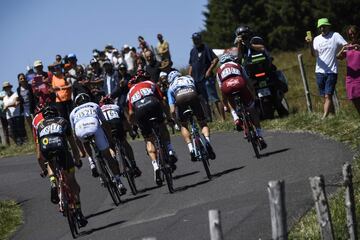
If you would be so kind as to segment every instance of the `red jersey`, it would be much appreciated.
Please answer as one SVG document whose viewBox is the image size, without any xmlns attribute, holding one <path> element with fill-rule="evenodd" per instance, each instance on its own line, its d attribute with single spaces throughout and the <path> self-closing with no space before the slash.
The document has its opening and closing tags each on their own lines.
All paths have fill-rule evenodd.
<svg viewBox="0 0 360 240">
<path fill-rule="evenodd" d="M 127 96 L 128 106 L 129 104 L 129 110 L 132 110 L 133 104 L 138 101 L 148 96 L 154 96 L 158 98 L 161 102 L 163 99 L 163 95 L 161 91 L 157 85 L 151 81 L 145 81 L 138 83 L 132 87 L 130 89 Z"/>
<path fill-rule="evenodd" d="M 44 118 L 41 112 L 37 114 L 36 114 L 32 122 L 33 129 L 32 127 L 33 133 L 34 141 L 37 142 L 37 129 L 39 125 L 44 119 Z"/>
<path fill-rule="evenodd" d="M 221 83 L 231 78 L 243 78 L 242 71 L 242 69 L 240 65 L 234 62 L 229 62 L 222 64 L 217 70 L 217 79 L 220 86 L 221 84 Z"/>
</svg>

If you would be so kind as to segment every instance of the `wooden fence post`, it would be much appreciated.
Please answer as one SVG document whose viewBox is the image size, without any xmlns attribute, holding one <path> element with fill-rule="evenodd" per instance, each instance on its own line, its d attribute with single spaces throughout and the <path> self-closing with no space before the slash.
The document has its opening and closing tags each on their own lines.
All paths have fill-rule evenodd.
<svg viewBox="0 0 360 240">
<path fill-rule="evenodd" d="M 351 240 L 356 240 L 358 239 L 357 230 L 357 226 L 356 215 L 355 206 L 354 189 L 353 191 L 352 173 L 351 164 L 347 163 L 345 163 L 342 170 L 345 189 L 345 203 L 347 219 L 347 226 L 350 239 Z"/>
<path fill-rule="evenodd" d="M 318 224 L 319 222 L 321 236 L 323 240 L 334 240 L 334 234 L 332 226 L 331 217 L 325 190 L 324 178 L 321 174 L 321 176 L 312 177 L 309 179 L 310 181 L 311 186 L 315 203 L 316 213 L 317 211 Z"/>
<path fill-rule="evenodd" d="M 304 67 L 302 58 L 302 54 L 298 54 L 298 59 L 301 75 L 303 81 L 305 94 L 306 99 L 307 103 L 307 108 L 309 112 L 312 112 L 312 104 L 310 94 L 308 83 L 305 70 Z"/>
<path fill-rule="evenodd" d="M 1 144 L 6 145 L 6 140 L 4 130 L 1 122 L 0 124 L 0 134 Z"/>
<path fill-rule="evenodd" d="M 333 103 L 335 112 L 339 112 L 340 110 L 340 103 L 337 93 L 336 89 L 335 88 L 334 94 L 332 96 Z"/>
<path fill-rule="evenodd" d="M 268 184 L 268 190 L 270 205 L 271 220 L 272 230 L 272 240 L 288 240 L 287 231 L 286 211 L 285 202 L 285 185 L 283 180 L 279 181 L 270 181 Z"/>
<path fill-rule="evenodd" d="M 222 231 L 220 215 L 220 211 L 218 210 L 209 210 L 209 221 L 210 235 L 210 239 L 213 240 L 223 240 L 223 235 Z"/>
</svg>

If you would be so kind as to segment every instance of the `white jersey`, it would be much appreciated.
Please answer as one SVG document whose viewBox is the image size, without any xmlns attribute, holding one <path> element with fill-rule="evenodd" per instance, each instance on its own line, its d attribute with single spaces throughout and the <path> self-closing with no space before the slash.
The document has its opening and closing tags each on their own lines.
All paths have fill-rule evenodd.
<svg viewBox="0 0 360 240">
<path fill-rule="evenodd" d="M 338 63 L 336 56 L 338 49 L 347 43 L 344 39 L 339 33 L 335 32 L 330 32 L 325 36 L 319 35 L 315 37 L 313 43 L 313 47 L 316 53 L 317 58 L 315 72 L 318 73 L 337 73 L 338 71 L 337 67 Z"/>
<path fill-rule="evenodd" d="M 104 116 L 108 122 L 109 121 L 115 119 L 120 119 L 120 112 L 121 114 L 120 107 L 118 105 L 114 104 L 105 104 L 107 105 L 103 105 L 101 108 L 102 111 Z"/>
<path fill-rule="evenodd" d="M 188 76 L 181 76 L 177 78 L 170 84 L 167 95 L 168 97 L 168 101 L 169 105 L 171 105 L 175 104 L 175 94 L 181 89 L 186 88 L 190 88 L 195 89 L 195 85 L 194 80 L 191 76 L 187 75 Z"/>
<path fill-rule="evenodd" d="M 92 102 L 88 102 L 81 105 L 73 109 L 71 113 L 70 114 L 70 121 L 72 129 L 74 129 L 76 136 L 81 138 L 85 136 L 86 135 L 90 135 L 94 133 L 100 128 L 101 128 L 101 121 L 106 121 L 106 119 L 103 114 L 98 104 Z"/>
</svg>

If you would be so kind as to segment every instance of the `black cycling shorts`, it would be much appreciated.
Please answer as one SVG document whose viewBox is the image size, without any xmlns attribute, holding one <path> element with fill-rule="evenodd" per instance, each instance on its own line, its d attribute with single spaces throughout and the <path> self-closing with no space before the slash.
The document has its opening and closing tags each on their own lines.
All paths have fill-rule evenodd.
<svg viewBox="0 0 360 240">
<path fill-rule="evenodd" d="M 161 103 L 156 97 L 152 96 L 148 96 L 143 99 L 140 100 L 135 103 L 134 104 L 134 112 L 136 121 L 140 129 L 143 136 L 144 137 L 148 137 L 151 135 L 152 131 L 152 126 L 150 121 L 148 121 L 152 118 L 157 118 L 159 123 L 162 123 L 164 120 L 164 113 L 163 108 Z"/>
<path fill-rule="evenodd" d="M 186 88 L 188 89 L 182 89 L 178 91 L 175 95 L 176 103 L 176 113 L 177 119 L 181 122 L 186 122 L 187 120 L 185 116 L 184 117 L 183 112 L 190 108 L 192 110 L 198 121 L 202 121 L 206 119 L 205 118 L 204 112 L 201 105 L 199 97 L 197 93 L 194 89 L 190 88 Z"/>
<path fill-rule="evenodd" d="M 58 164 L 60 168 L 61 169 L 67 171 L 72 171 L 70 170 L 74 168 L 74 161 L 72 156 L 69 150 L 59 150 L 55 151 L 43 151 L 41 152 L 44 157 L 47 161 L 52 162 L 53 166 L 56 166 L 53 164 Z M 57 161 L 57 163 L 53 162 L 51 161 Z"/>
<path fill-rule="evenodd" d="M 115 118 L 108 121 L 107 121 L 111 126 L 112 135 L 116 137 L 117 138 L 121 139 L 125 137 L 126 137 L 126 133 L 123 126 L 123 122 L 121 118 Z"/>
</svg>

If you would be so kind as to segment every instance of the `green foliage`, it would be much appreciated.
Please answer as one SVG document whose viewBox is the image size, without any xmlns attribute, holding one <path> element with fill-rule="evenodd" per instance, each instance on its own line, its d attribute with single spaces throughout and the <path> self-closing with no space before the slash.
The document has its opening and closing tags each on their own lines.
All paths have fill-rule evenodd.
<svg viewBox="0 0 360 240">
<path fill-rule="evenodd" d="M 317 19 L 325 17 L 329 18 L 334 30 L 343 33 L 344 27 L 351 24 L 358 24 L 360 21 L 360 5 L 357 0 L 342 1 L 338 0 L 323 0 L 301 1 L 295 0 L 272 0 L 274 1 L 258 0 L 253 1 L 247 0 L 209 0 L 207 7 L 207 11 L 203 13 L 205 17 L 205 21 L 204 40 L 213 48 L 227 48 L 233 45 L 234 37 L 234 30 L 241 24 L 249 25 L 253 29 L 254 33 L 264 38 L 268 45 L 268 49 L 294 50 L 304 46 L 305 32 L 311 30 L 315 36 L 317 32 L 316 25 Z"/>
<path fill-rule="evenodd" d="M 0 239 L 9 239 L 10 236 L 22 222 L 22 211 L 20 207 L 16 202 L 12 201 L 0 201 Z"/>
</svg>

